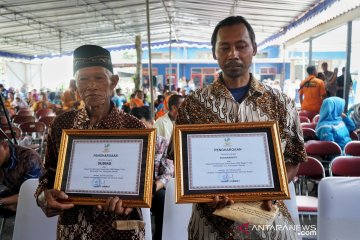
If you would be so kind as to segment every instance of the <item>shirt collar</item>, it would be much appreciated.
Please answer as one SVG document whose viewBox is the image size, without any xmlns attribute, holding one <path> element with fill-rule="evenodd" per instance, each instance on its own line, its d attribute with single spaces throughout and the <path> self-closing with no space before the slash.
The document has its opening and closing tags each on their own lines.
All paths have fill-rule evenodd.
<svg viewBox="0 0 360 240">
<path fill-rule="evenodd" d="M 213 87 L 217 90 L 213 92 L 214 95 L 218 97 L 224 97 L 228 98 L 231 97 L 232 99 L 232 95 L 231 93 L 227 88 L 224 82 L 222 73 L 220 73 L 219 76 L 218 81 L 216 81 L 213 83 Z M 262 95 L 265 91 L 265 89 L 264 85 L 257 80 L 256 80 L 254 76 L 250 73 L 250 85 L 249 90 L 247 94 L 250 96 L 258 94 Z"/>
<path fill-rule="evenodd" d="M 87 112 L 85 107 L 81 108 L 76 115 L 73 128 L 76 129 L 95 129 L 102 128 L 109 129 L 114 128 L 114 122 L 120 124 L 120 122 L 118 121 L 112 121 L 112 120 L 117 118 L 118 113 L 118 109 L 116 108 L 112 102 L 111 103 L 111 108 L 110 112 L 107 117 L 94 126 L 90 127 L 90 118 Z"/>
</svg>

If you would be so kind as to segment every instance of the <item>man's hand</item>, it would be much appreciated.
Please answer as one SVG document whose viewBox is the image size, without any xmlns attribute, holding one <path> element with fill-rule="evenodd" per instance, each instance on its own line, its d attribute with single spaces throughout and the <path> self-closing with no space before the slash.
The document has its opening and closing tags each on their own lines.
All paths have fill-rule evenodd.
<svg viewBox="0 0 360 240">
<path fill-rule="evenodd" d="M 234 201 L 230 199 L 226 196 L 221 198 L 221 200 L 219 196 L 216 196 L 213 200 L 213 202 L 208 204 L 212 209 L 221 209 L 225 207 L 226 206 L 234 204 Z"/>
<path fill-rule="evenodd" d="M 65 204 L 58 201 L 59 200 L 64 199 L 68 199 L 68 197 L 63 191 L 55 190 L 57 189 L 52 189 L 50 190 L 45 190 L 39 195 L 38 200 L 40 206 L 42 210 L 43 210 L 47 217 L 51 217 L 59 214 L 63 211 L 71 208 L 74 207 L 74 204 Z"/>
<path fill-rule="evenodd" d="M 99 205 L 97 206 L 99 210 L 103 211 L 112 212 L 119 215 L 126 215 L 130 214 L 133 210 L 133 208 L 127 208 L 123 206 L 123 204 L 122 200 L 118 197 L 109 197 L 104 205 Z"/>
</svg>

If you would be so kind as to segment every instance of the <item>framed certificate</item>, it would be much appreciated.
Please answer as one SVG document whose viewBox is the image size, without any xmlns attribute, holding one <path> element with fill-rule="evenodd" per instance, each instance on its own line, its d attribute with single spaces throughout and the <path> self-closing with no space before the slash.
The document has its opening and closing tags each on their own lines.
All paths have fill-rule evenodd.
<svg viewBox="0 0 360 240">
<path fill-rule="evenodd" d="M 151 207 L 154 163 L 155 139 L 156 141 L 155 129 L 127 129 L 125 130 L 63 130 L 56 174 L 54 188 L 65 192 L 70 198 L 65 202 L 83 205 L 92 205 L 103 204 L 108 197 L 117 196 L 123 200 L 123 204 L 128 207 Z"/>
<path fill-rule="evenodd" d="M 174 132 L 175 136 L 174 140 L 176 183 L 176 203 L 182 203 L 211 202 L 215 196 L 227 196 L 235 200 L 248 201 L 290 199 L 288 187 L 286 170 L 282 152 L 277 122 L 252 122 L 250 123 L 222 124 L 210 124 L 176 125 Z"/>
</svg>

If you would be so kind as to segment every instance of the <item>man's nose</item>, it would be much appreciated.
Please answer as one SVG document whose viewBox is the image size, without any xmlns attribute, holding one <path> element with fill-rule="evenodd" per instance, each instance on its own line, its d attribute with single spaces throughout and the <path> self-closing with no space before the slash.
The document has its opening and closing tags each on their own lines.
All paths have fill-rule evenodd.
<svg viewBox="0 0 360 240">
<path fill-rule="evenodd" d="M 231 59 L 238 59 L 239 57 L 239 52 L 236 47 L 237 46 L 232 46 L 231 48 L 230 46 L 229 57 Z"/>
<path fill-rule="evenodd" d="M 88 89 L 89 88 L 96 88 L 97 87 L 97 83 L 95 78 L 93 78 L 89 79 Z"/>
</svg>

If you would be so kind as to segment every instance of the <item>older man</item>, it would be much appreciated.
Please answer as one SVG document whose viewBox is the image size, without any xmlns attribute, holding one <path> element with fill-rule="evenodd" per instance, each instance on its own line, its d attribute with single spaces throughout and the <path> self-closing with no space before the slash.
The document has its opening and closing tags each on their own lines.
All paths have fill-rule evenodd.
<svg viewBox="0 0 360 240">
<path fill-rule="evenodd" d="M 135 208 L 124 208 L 122 204 L 122 200 L 115 196 L 108 198 L 106 204 L 97 207 L 93 206 L 79 206 L 72 204 L 64 204 L 57 200 L 69 198 L 64 192 L 53 189 L 62 129 L 112 129 L 135 128 L 145 128 L 144 124 L 139 120 L 134 117 L 119 111 L 114 105 L 111 100 L 112 93 L 118 82 L 119 77 L 113 74 L 113 69 L 110 54 L 107 50 L 101 47 L 93 45 L 85 45 L 75 49 L 74 54 L 73 69 L 78 91 L 85 104 L 84 108 L 63 113 L 56 118 L 53 123 L 48 138 L 48 146 L 45 159 L 45 169 L 44 173 L 40 178 L 39 186 L 35 194 L 39 205 L 43 210 L 47 216 L 60 214 L 57 230 L 57 239 L 144 239 L 144 230 L 117 230 L 112 227 L 113 222 L 119 220 L 141 220 L 141 215 L 140 210 Z"/>
<path fill-rule="evenodd" d="M 279 124 L 281 141 L 285 159 L 288 178 L 290 182 L 296 174 L 300 163 L 306 159 L 298 115 L 293 101 L 287 96 L 279 91 L 261 83 L 249 72 L 252 62 L 252 57 L 256 55 L 257 49 L 254 32 L 250 24 L 242 16 L 232 16 L 223 20 L 216 26 L 211 39 L 213 55 L 222 70 L 218 80 L 203 89 L 199 89 L 185 99 L 180 108 L 176 124 L 228 123 L 267 121 L 276 120 Z M 296 233 L 288 228 L 278 229 L 274 227 L 260 232 L 249 227 L 249 231 L 241 231 L 242 224 L 213 215 L 214 210 L 233 203 L 231 199 L 224 196 L 216 196 L 211 204 L 195 204 L 189 226 L 189 240 L 199 239 L 214 240 L 237 239 L 296 239 Z M 280 211 L 273 224 L 285 226 L 290 226 L 294 224 L 286 207 L 282 201 L 277 201 Z M 264 201 L 264 208 L 270 210 L 272 206 L 272 201 Z"/>
</svg>

